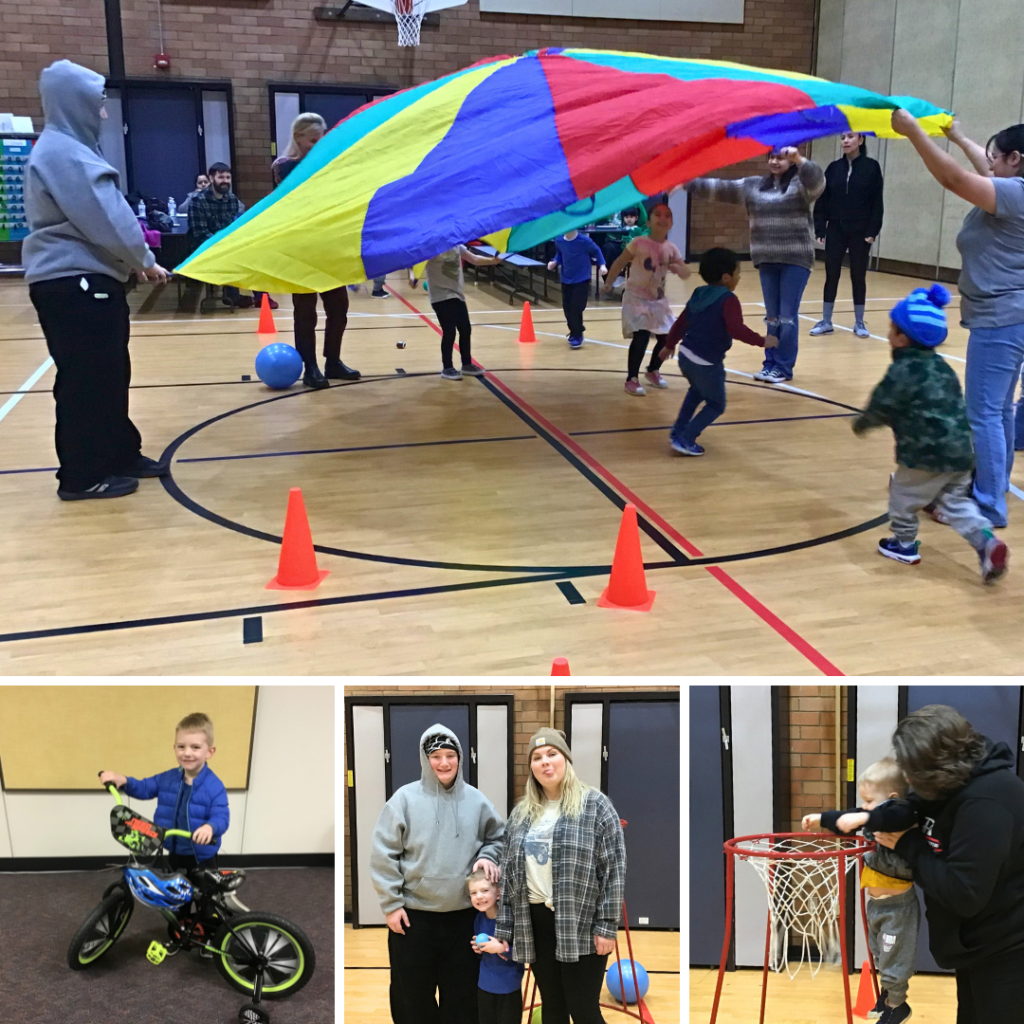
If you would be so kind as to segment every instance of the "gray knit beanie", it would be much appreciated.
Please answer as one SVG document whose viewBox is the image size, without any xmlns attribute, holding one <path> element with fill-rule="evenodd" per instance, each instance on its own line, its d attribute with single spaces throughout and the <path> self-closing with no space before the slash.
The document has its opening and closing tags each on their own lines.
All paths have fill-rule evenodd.
<svg viewBox="0 0 1024 1024">
<path fill-rule="evenodd" d="M 543 729 L 538 731 L 530 738 L 527 751 L 527 764 L 531 763 L 533 751 L 540 747 L 553 746 L 563 753 L 567 761 L 572 762 L 572 753 L 566 742 L 565 734 L 562 730 L 550 729 Z"/>
</svg>

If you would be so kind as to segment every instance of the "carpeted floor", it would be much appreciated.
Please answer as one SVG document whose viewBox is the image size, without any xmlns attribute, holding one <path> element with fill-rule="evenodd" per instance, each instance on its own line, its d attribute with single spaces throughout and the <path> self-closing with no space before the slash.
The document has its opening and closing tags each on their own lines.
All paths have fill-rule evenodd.
<svg viewBox="0 0 1024 1024">
<path fill-rule="evenodd" d="M 0 1020 L 21 1024 L 236 1024 L 238 1011 L 248 1000 L 228 986 L 210 961 L 201 961 L 195 952 L 181 953 L 154 967 L 144 956 L 150 941 L 166 937 L 166 924 L 156 911 L 138 904 L 125 934 L 97 964 L 81 973 L 70 970 L 65 962 L 69 943 L 85 916 L 99 902 L 104 888 L 118 877 L 115 871 L 38 874 L 0 874 Z M 315 948 L 317 963 L 313 978 L 293 997 L 265 1002 L 275 1024 L 327 1024 L 335 1019 L 335 917 L 333 868 L 273 869 L 251 869 L 239 897 L 251 909 L 279 913 L 303 928 Z"/>
</svg>

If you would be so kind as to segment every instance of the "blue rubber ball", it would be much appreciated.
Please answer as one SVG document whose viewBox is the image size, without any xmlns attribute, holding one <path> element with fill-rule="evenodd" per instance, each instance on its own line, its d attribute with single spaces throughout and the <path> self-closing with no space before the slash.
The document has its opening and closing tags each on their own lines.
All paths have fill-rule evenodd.
<svg viewBox="0 0 1024 1024">
<path fill-rule="evenodd" d="M 490 940 L 491 936 L 486 933 L 480 933 L 476 935 L 475 939 L 477 946 L 483 946 Z"/>
<path fill-rule="evenodd" d="M 303 371 L 302 358 L 293 346 L 283 343 L 273 343 L 263 348 L 258 354 L 255 361 L 256 372 L 261 381 L 273 390 L 286 389 L 296 382 Z"/>
<path fill-rule="evenodd" d="M 647 972 L 639 962 L 623 959 L 621 963 L 622 969 L 622 980 L 624 981 L 626 1003 L 635 1004 L 638 1000 L 633 975 L 633 964 L 635 963 L 637 979 L 639 984 L 639 996 L 644 998 L 649 988 L 649 978 Z M 622 1002 L 622 987 L 619 976 L 619 962 L 613 962 L 609 967 L 606 973 L 606 983 L 609 991 L 617 1002 Z"/>
</svg>

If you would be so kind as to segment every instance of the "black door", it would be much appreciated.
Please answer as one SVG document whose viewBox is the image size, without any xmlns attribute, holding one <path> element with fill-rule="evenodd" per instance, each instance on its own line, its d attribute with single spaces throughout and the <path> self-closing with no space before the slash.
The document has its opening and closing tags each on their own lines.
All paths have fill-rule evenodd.
<svg viewBox="0 0 1024 1024">
<path fill-rule="evenodd" d="M 901 716 L 931 704 L 944 704 L 953 707 L 969 721 L 976 731 L 995 741 L 1006 742 L 1013 751 L 1020 752 L 1021 690 L 1020 686 L 989 686 L 985 685 L 951 686 L 925 686 L 904 687 L 906 705 L 900 708 Z M 918 886 L 918 895 L 922 905 L 921 930 L 918 941 L 916 970 L 942 972 L 930 953 L 928 925 L 924 912 L 923 894 Z"/>
<path fill-rule="evenodd" d="M 627 857 L 626 900 L 630 927 L 679 928 L 680 829 L 679 808 L 680 713 L 678 701 L 612 701 L 609 708 L 607 792 L 621 818 L 628 822 L 625 832 Z"/>
<path fill-rule="evenodd" d="M 690 965 L 719 965 L 724 935 L 725 883 L 725 859 L 722 846 L 726 837 L 724 790 L 722 767 L 722 727 L 720 686 L 690 686 L 689 691 L 690 708 L 689 797 L 690 835 L 689 839 L 690 875 Z"/>
<path fill-rule="evenodd" d="M 463 750 L 464 758 L 468 758 L 470 749 L 469 706 L 458 704 L 427 705 L 423 704 L 401 705 L 391 704 L 390 709 L 391 788 L 387 794 L 388 799 L 403 785 L 419 780 L 422 774 L 419 745 L 423 733 L 429 726 L 439 723 L 452 730 L 458 738 Z M 472 784 L 474 780 L 473 765 L 463 762 L 462 771 L 464 780 Z"/>
<path fill-rule="evenodd" d="M 321 114 L 330 129 L 354 111 L 368 103 L 372 97 L 365 94 L 351 94 L 323 93 L 306 90 L 304 94 L 304 110 Z"/>
<path fill-rule="evenodd" d="M 171 195 L 179 202 L 194 189 L 197 174 L 203 169 L 202 124 L 197 90 L 190 88 L 168 88 L 132 86 L 125 90 L 127 133 L 127 152 L 131 190 L 166 201 Z"/>
</svg>

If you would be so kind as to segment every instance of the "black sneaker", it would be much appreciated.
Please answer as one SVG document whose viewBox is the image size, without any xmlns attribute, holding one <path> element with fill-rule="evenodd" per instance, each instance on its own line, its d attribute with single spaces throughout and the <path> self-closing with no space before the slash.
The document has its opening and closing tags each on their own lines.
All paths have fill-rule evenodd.
<svg viewBox="0 0 1024 1024">
<path fill-rule="evenodd" d="M 351 381 L 360 379 L 361 375 L 359 371 L 349 367 L 343 363 L 340 359 L 336 360 L 331 359 L 325 362 L 325 376 L 329 379 L 334 379 L 347 380 Z"/>
<path fill-rule="evenodd" d="M 129 495 L 138 489 L 138 479 L 128 476 L 118 476 L 110 475 L 99 483 L 85 490 L 75 491 L 58 488 L 57 494 L 60 499 L 66 501 L 109 498 L 113 498 Z"/>
<path fill-rule="evenodd" d="M 912 1016 L 912 1011 L 909 1003 L 905 1002 L 895 1007 L 887 1007 L 879 1019 L 880 1024 L 905 1024 Z"/>
<path fill-rule="evenodd" d="M 887 990 L 883 988 L 880 993 L 875 1005 L 867 1014 L 867 1019 L 879 1019 L 888 1008 L 886 1002 L 888 994 Z"/>
<path fill-rule="evenodd" d="M 165 461 L 158 461 L 140 454 L 126 470 L 124 475 L 139 479 L 164 477 L 169 475 L 169 463 Z"/>
<path fill-rule="evenodd" d="M 307 387 L 313 389 L 324 389 L 330 387 L 330 383 L 317 367 L 314 366 L 306 370 L 303 379 L 303 384 Z"/>
</svg>

